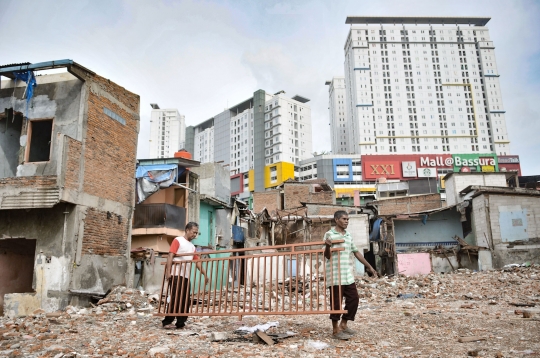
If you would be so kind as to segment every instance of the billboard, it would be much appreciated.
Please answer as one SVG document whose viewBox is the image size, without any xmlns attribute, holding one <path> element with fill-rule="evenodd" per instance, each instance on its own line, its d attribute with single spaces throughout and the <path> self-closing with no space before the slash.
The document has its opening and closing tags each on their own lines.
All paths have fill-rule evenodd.
<svg viewBox="0 0 540 358">
<path fill-rule="evenodd" d="M 392 179 L 410 179 L 417 178 L 419 170 L 423 168 L 431 168 L 435 169 L 440 168 L 451 169 L 453 164 L 452 158 L 450 154 L 436 155 L 424 155 L 419 154 L 401 155 L 398 154 L 394 155 L 362 155 L 361 159 L 362 163 L 362 180 L 376 180 L 381 178 Z"/>
<path fill-rule="evenodd" d="M 491 153 L 487 154 L 482 154 L 473 153 L 469 154 L 428 154 L 362 155 L 361 159 L 362 163 L 362 180 L 377 180 L 383 178 L 405 180 L 414 178 L 431 177 L 438 177 L 437 173 L 438 169 L 450 169 L 455 172 L 488 171 L 499 171 L 498 159 L 496 155 Z M 513 164 L 505 164 L 508 171 L 515 171 L 515 158 L 505 159 L 514 162 Z"/>
</svg>

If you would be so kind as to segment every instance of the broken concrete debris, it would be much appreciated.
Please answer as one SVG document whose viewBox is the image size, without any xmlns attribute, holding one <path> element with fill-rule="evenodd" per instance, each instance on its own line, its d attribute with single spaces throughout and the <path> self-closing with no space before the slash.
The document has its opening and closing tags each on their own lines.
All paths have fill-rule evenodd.
<svg viewBox="0 0 540 358">
<path fill-rule="evenodd" d="M 538 336 L 540 321 L 536 307 L 520 307 L 512 304 L 523 303 L 540 304 L 540 266 L 533 265 L 496 271 L 478 272 L 464 270 L 449 274 L 434 274 L 412 277 L 384 277 L 378 280 L 358 279 L 357 285 L 361 298 L 356 320 L 349 325 L 360 333 L 348 341 L 336 343 L 331 337 L 331 324 L 327 315 L 267 316 L 243 316 L 240 322 L 237 317 L 189 317 L 185 329 L 165 330 L 161 328 L 161 318 L 153 315 L 156 311 L 155 299 L 148 293 L 117 286 L 95 307 L 85 308 L 69 306 L 66 310 L 46 314 L 42 309 L 21 318 L 0 317 L 0 357 L 106 357 L 110 356 L 137 357 L 153 356 L 158 357 L 189 356 L 202 357 L 242 357 L 246 355 L 258 357 L 320 356 L 365 357 L 416 357 L 420 356 L 463 357 L 474 351 L 480 356 L 493 357 L 517 357 L 538 355 L 540 351 Z M 251 329 L 256 326 L 269 328 L 264 332 L 275 343 L 271 346 L 261 342 L 254 344 Z M 245 334 L 230 334 L 226 340 L 211 341 L 224 332 L 234 332 L 240 330 Z M 422 294 L 422 298 L 396 299 L 398 294 Z M 532 310 L 535 314 L 530 318 L 522 318 L 522 312 Z M 474 304 L 474 309 L 460 309 L 463 304 Z M 458 343 L 460 338 L 474 340 Z M 519 315 L 515 315 L 516 307 L 522 311 Z"/>
</svg>

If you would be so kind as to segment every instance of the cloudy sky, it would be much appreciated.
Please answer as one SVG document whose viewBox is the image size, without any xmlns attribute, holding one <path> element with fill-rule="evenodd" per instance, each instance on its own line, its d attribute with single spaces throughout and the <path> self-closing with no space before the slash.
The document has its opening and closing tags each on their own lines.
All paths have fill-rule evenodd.
<svg viewBox="0 0 540 358">
<path fill-rule="evenodd" d="M 141 96 L 141 124 L 138 158 L 148 158 L 150 103 L 157 103 L 163 108 L 178 108 L 186 117 L 186 125 L 194 125 L 251 96 L 255 90 L 262 89 L 274 93 L 282 89 L 290 96 L 299 94 L 311 99 L 314 145 L 314 151 L 330 150 L 327 89 L 323 82 L 336 75 L 343 75 L 344 52 L 343 47 L 349 26 L 345 24 L 346 17 L 352 15 L 416 16 L 488 16 L 492 18 L 488 25 L 496 50 L 512 154 L 520 154 L 523 173 L 527 175 L 540 174 L 540 21 L 540 1 L 476 0 L 342 1 L 338 0 L 302 1 L 251 1 L 93 0 L 30 0 L 1 0 L 0 23 L 1 63 L 26 62 L 39 62 L 69 58 Z"/>
</svg>

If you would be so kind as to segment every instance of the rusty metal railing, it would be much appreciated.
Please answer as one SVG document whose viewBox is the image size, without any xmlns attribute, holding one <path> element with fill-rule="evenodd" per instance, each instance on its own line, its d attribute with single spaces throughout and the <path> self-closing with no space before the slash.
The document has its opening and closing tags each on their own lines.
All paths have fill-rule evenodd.
<svg viewBox="0 0 540 358">
<path fill-rule="evenodd" d="M 328 286 L 333 285 L 334 273 L 332 260 L 337 260 L 337 286 L 341 280 L 341 272 L 340 254 L 331 254 L 331 260 L 327 262 L 324 256 L 324 242 L 313 242 L 309 243 L 202 252 L 205 257 L 197 260 L 172 261 L 172 269 L 165 267 L 157 316 L 235 316 L 256 315 L 339 314 L 346 313 L 341 304 L 334 306 L 334 300 L 342 301 L 342 292 L 340 286 L 338 297 L 330 294 Z M 207 273 L 209 284 L 204 284 L 204 277 L 196 267 L 196 263 L 200 263 Z M 189 277 L 187 284 L 185 277 L 178 275 L 172 275 L 167 279 L 167 271 L 181 273 Z M 342 247 L 331 248 L 332 253 L 343 250 Z M 212 257 L 212 255 L 231 255 L 224 257 Z M 344 240 L 336 240 L 335 243 L 342 243 Z M 183 256 L 192 254 L 175 255 Z"/>
</svg>

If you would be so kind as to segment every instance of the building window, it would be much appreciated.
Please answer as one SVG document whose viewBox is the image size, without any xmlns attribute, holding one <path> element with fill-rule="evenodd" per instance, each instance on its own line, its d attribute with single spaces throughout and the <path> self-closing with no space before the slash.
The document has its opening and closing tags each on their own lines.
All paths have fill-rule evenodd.
<svg viewBox="0 0 540 358">
<path fill-rule="evenodd" d="M 29 141 L 27 147 L 27 155 L 26 162 L 42 162 L 51 160 L 50 159 L 52 135 L 53 119 L 44 119 L 42 120 L 31 120 L 29 124 L 28 135 Z"/>
</svg>

